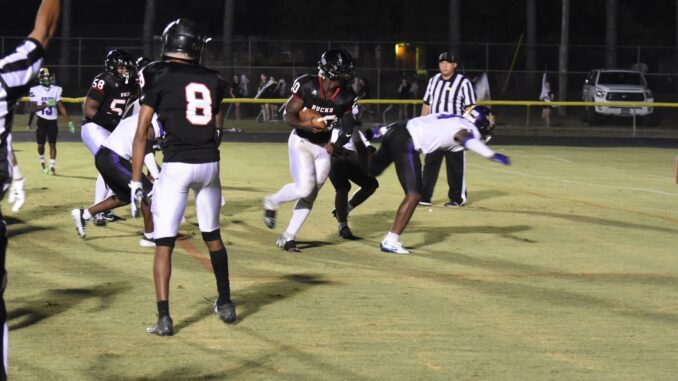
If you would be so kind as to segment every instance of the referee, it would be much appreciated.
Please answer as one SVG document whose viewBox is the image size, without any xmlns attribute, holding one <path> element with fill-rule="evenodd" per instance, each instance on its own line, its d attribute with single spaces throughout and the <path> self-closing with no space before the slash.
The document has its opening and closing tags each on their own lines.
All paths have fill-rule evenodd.
<svg viewBox="0 0 678 381">
<path fill-rule="evenodd" d="M 421 116 L 439 113 L 462 115 L 466 107 L 471 106 L 477 102 L 472 84 L 467 78 L 456 72 L 457 62 L 452 52 L 443 52 L 438 56 L 439 73 L 430 78 L 424 96 Z M 465 149 L 460 145 L 452 151 L 437 151 L 426 155 L 425 160 L 422 180 L 423 184 L 420 205 L 431 205 L 431 201 L 443 158 L 446 160 L 447 178 L 449 187 L 447 207 L 458 207 L 463 206 L 467 198 L 467 194 L 465 178 Z"/>
<path fill-rule="evenodd" d="M 13 115 L 13 109 L 18 99 L 28 91 L 31 80 L 36 77 L 43 61 L 44 50 L 56 29 L 60 8 L 59 0 L 44 0 L 39 8 L 32 33 L 11 53 L 5 57 L 0 57 L 0 200 L 4 197 L 4 193 L 8 189 L 12 176 L 12 167 L 8 158 L 8 152 L 11 148 L 8 142 L 11 131 Z M 7 280 L 5 266 L 5 258 L 8 241 L 6 225 L 0 212 L 0 275 L 1 279 L 0 300 L 0 355 L 0 380 L 7 380 L 7 317 L 4 299 L 4 292 Z"/>
</svg>

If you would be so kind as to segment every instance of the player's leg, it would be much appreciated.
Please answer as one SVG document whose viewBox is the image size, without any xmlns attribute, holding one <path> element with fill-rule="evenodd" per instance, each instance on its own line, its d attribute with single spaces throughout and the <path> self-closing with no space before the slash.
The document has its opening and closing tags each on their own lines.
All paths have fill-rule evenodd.
<svg viewBox="0 0 678 381">
<path fill-rule="evenodd" d="M 444 205 L 448 207 L 459 207 L 464 205 L 467 199 L 467 193 L 465 177 L 466 150 L 456 152 L 444 152 L 446 163 L 447 175 L 447 179 L 449 187 L 448 195 L 449 201 Z"/>
<path fill-rule="evenodd" d="M 406 195 L 398 208 L 394 222 L 390 230 L 386 235 L 381 244 L 382 251 L 398 254 L 409 254 L 409 251 L 403 248 L 399 240 L 400 236 L 409 222 L 421 198 L 422 181 L 421 180 L 421 164 L 418 153 L 414 148 L 411 138 L 404 139 L 402 136 L 393 148 L 398 149 L 398 153 L 395 159 L 396 172 L 400 183 Z"/>
<path fill-rule="evenodd" d="M 295 238 L 298 232 L 310 213 L 311 209 L 320 189 L 321 189 L 329 174 L 331 165 L 330 162 L 330 156 L 326 151 L 324 147 L 312 144 L 306 144 L 305 149 L 312 153 L 311 170 L 292 174 L 295 178 L 295 183 L 301 184 L 301 196 L 296 203 L 288 226 L 284 233 L 279 237 L 277 242 L 278 246 L 287 251 L 296 252 L 300 251 L 296 246 Z M 310 177 L 313 187 L 308 187 Z"/>
<path fill-rule="evenodd" d="M 422 205 L 431 205 L 431 202 L 435 186 L 438 178 L 444 155 L 444 152 L 434 152 L 425 155 L 422 183 L 423 186 L 422 191 Z"/>
<path fill-rule="evenodd" d="M 48 141 L 50 149 L 50 161 L 49 170 L 52 175 L 55 175 L 55 171 L 56 159 L 57 152 L 56 145 L 58 133 L 58 125 L 56 120 L 50 122 L 47 132 Z"/>
<path fill-rule="evenodd" d="M 171 276 L 171 258 L 182 216 L 185 210 L 188 191 L 191 182 L 190 163 L 164 163 L 162 175 L 154 185 L 154 198 L 151 208 L 155 232 L 155 240 L 156 246 L 153 264 L 154 281 L 156 293 L 158 316 L 156 324 L 148 328 L 147 332 L 163 336 L 173 334 L 173 328 L 169 310 L 169 284 Z"/>
<path fill-rule="evenodd" d="M 47 129 L 45 125 L 43 125 L 43 119 L 38 117 L 36 132 L 37 150 L 39 159 L 43 172 L 47 173 L 48 170 L 46 166 L 45 153 L 45 144 L 47 140 Z"/>
<path fill-rule="evenodd" d="M 369 175 L 362 170 L 360 164 L 359 164 L 357 155 L 350 155 L 348 163 L 348 169 L 349 179 L 360 187 L 351 197 L 349 201 L 348 210 L 349 213 L 355 208 L 361 204 L 371 196 L 375 192 L 379 185 L 378 180 L 374 177 Z"/>
<path fill-rule="evenodd" d="M 228 254 L 221 238 L 220 229 L 221 188 L 219 176 L 219 162 L 196 165 L 196 178 L 204 180 L 194 188 L 196 203 L 196 212 L 199 226 L 204 241 L 208 249 L 217 287 L 218 297 L 214 304 L 214 311 L 225 323 L 233 323 L 236 319 L 235 307 L 231 300 L 228 261 Z"/>
<path fill-rule="evenodd" d="M 315 145 L 304 140 L 292 132 L 288 140 L 288 149 L 290 169 L 294 182 L 284 185 L 279 191 L 274 194 L 264 197 L 264 222 L 270 228 L 274 228 L 276 221 L 276 212 L 280 204 L 293 201 L 310 194 L 315 187 L 314 160 L 314 156 L 312 150 Z"/>
<path fill-rule="evenodd" d="M 91 123 L 85 123 L 81 128 L 81 137 L 83 142 L 93 155 L 96 155 L 99 148 L 110 134 L 110 132 L 104 128 L 94 123 L 90 122 Z M 94 205 L 102 201 L 108 197 L 110 197 L 109 190 L 106 186 L 102 177 L 98 175 L 95 187 L 95 194 Z M 102 226 L 106 224 L 101 213 L 95 216 L 95 225 Z"/>
<path fill-rule="evenodd" d="M 8 243 L 7 231 L 7 227 L 1 211 L 0 212 L 0 324 L 2 324 L 2 331 L 0 339 L 1 351 L 0 355 L 2 362 L 0 365 L 0 380 L 7 380 L 7 364 L 8 342 L 7 318 L 4 297 L 4 293 L 7 283 L 7 276 L 5 264 L 6 260 L 6 251 Z M 12 169 L 10 157 L 12 154 L 10 147 L 11 142 L 8 141 L 6 147 L 0 149 L 0 200 L 2 200 L 10 186 L 12 177 Z"/>
<path fill-rule="evenodd" d="M 351 186 L 349 180 L 347 164 L 348 156 L 346 155 L 331 156 L 331 168 L 329 177 L 331 182 L 335 189 L 335 201 L 333 213 L 339 225 L 339 233 L 340 237 L 347 239 L 353 238 L 347 221 L 349 210 L 348 196 Z"/>
</svg>

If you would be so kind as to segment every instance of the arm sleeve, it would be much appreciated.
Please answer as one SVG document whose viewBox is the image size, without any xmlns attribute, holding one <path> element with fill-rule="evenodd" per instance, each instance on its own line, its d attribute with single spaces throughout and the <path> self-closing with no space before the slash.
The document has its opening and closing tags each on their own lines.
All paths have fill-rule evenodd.
<svg viewBox="0 0 678 381">
<path fill-rule="evenodd" d="M 160 174 L 159 171 L 157 163 L 155 159 L 155 157 L 152 151 L 153 142 L 151 141 L 150 141 L 146 144 L 151 146 L 151 152 L 148 152 L 144 157 L 144 163 L 153 178 L 154 179 L 158 179 Z"/>
<path fill-rule="evenodd" d="M 37 75 L 43 62 L 44 52 L 44 48 L 35 40 L 29 38 L 16 48 L 14 52 L 0 60 L 0 85 L 7 89 L 27 86 Z"/>
<path fill-rule="evenodd" d="M 142 105 L 146 105 L 156 109 L 160 99 L 160 91 L 153 69 L 152 64 L 145 67 L 139 74 L 139 79 L 141 87 L 141 95 L 140 102 Z"/>
<path fill-rule="evenodd" d="M 431 77 L 428 82 L 428 83 L 423 100 L 423 103 L 427 105 L 430 105 L 431 100 L 433 79 L 435 77 Z"/>
<path fill-rule="evenodd" d="M 464 81 L 462 85 L 463 86 L 462 90 L 464 95 L 464 100 L 463 104 L 464 108 L 476 104 L 476 99 L 475 92 L 471 83 L 468 79 L 464 79 Z"/>
</svg>

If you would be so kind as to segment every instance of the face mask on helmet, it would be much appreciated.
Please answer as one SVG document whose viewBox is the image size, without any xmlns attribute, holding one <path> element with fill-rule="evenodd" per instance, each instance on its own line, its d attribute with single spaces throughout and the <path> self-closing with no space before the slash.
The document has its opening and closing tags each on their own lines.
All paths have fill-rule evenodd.
<svg viewBox="0 0 678 381">
<path fill-rule="evenodd" d="M 116 49 L 109 52 L 105 59 L 105 71 L 120 79 L 124 79 L 127 84 L 134 68 L 134 65 L 132 59 L 128 52 Z"/>
<path fill-rule="evenodd" d="M 481 134 L 483 139 L 487 142 L 491 136 L 495 126 L 495 117 L 487 107 L 481 106 L 471 106 L 467 108 L 462 116 L 468 121 L 476 126 Z"/>
<path fill-rule="evenodd" d="M 334 81 L 339 81 L 345 84 L 349 82 L 353 77 L 355 73 L 355 69 L 353 59 L 349 53 L 342 49 L 332 49 L 325 52 L 318 63 L 318 67 L 322 76 Z"/>
<path fill-rule="evenodd" d="M 38 78 L 39 84 L 43 86 L 48 87 L 52 85 L 53 83 L 53 76 L 49 70 L 48 68 L 42 68 L 39 73 Z"/>
</svg>

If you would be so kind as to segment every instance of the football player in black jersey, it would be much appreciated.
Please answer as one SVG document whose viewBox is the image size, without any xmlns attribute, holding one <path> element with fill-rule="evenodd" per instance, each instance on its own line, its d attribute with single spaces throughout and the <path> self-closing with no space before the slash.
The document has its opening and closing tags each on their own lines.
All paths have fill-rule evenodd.
<svg viewBox="0 0 678 381">
<path fill-rule="evenodd" d="M 288 140 L 291 174 L 294 182 L 285 185 L 276 193 L 265 197 L 263 202 L 265 211 L 264 222 L 270 228 L 275 228 L 276 212 L 280 204 L 297 200 L 288 228 L 277 240 L 277 245 L 288 252 L 300 252 L 295 240 L 297 233 L 308 216 L 319 191 L 326 180 L 330 170 L 330 157 L 334 145 L 341 147 L 349 140 L 353 127 L 352 107 L 356 101 L 356 95 L 349 85 L 355 71 L 353 60 L 350 54 L 342 49 L 332 49 L 323 53 L 318 63 L 319 75 L 303 75 L 296 80 L 292 87 L 292 94 L 285 107 L 285 120 L 293 129 Z M 330 143 L 332 123 L 340 123 L 345 132 L 335 144 Z M 322 117 L 303 121 L 299 117 L 299 113 L 304 107 L 319 112 Z"/>
<path fill-rule="evenodd" d="M 199 62 L 207 39 L 203 36 L 197 23 L 187 19 L 179 19 L 167 25 L 162 36 L 162 61 L 151 63 L 142 70 L 139 77 L 142 90 L 141 107 L 133 150 L 131 191 L 134 209 L 138 202 L 145 202 L 140 180 L 146 142 L 153 113 L 157 113 L 157 119 L 165 133 L 162 144 L 163 164 L 159 180 L 154 184 L 152 208 L 156 248 L 153 267 L 158 311 L 158 319 L 156 324 L 148 328 L 147 332 L 163 336 L 173 334 L 173 327 L 169 312 L 169 285 L 171 270 L 171 258 L 181 219 L 185 210 L 188 192 L 192 189 L 195 194 L 198 223 L 209 252 L 219 295 L 214 304 L 214 311 L 225 323 L 233 323 L 236 319 L 235 307 L 230 298 L 230 292 L 227 251 L 221 238 L 219 221 L 221 202 L 221 188 L 219 174 L 219 153 L 218 146 L 221 139 L 223 116 L 220 106 L 228 84 L 219 73 L 201 66 Z"/>
<path fill-rule="evenodd" d="M 93 155 L 96 155 L 99 148 L 122 118 L 126 105 L 134 89 L 134 84 L 131 78 L 134 63 L 131 56 L 125 50 L 111 50 L 105 58 L 105 71 L 95 76 L 86 97 L 83 109 L 84 119 L 81 131 L 82 140 Z M 113 195 L 105 184 L 103 178 L 99 174 L 96 184 L 94 205 Z M 104 216 L 109 220 L 114 219 L 111 213 L 95 215 L 95 225 L 100 226 L 105 224 Z"/>
</svg>

